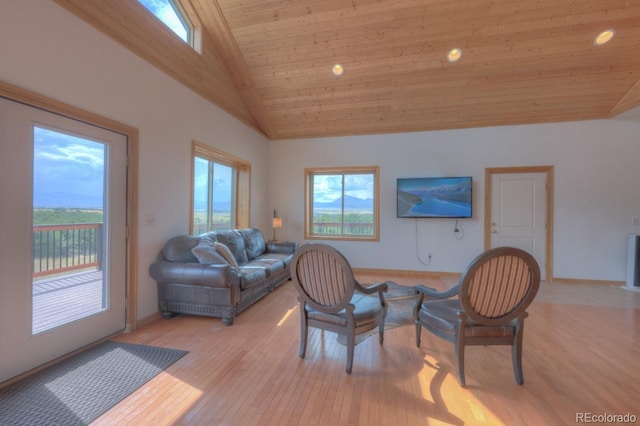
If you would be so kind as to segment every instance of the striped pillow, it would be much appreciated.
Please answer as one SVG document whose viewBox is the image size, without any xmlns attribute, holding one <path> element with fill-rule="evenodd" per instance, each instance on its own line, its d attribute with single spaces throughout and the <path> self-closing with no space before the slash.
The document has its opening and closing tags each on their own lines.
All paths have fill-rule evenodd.
<svg viewBox="0 0 640 426">
<path fill-rule="evenodd" d="M 237 261 L 230 250 L 227 246 L 221 243 L 217 242 L 215 242 L 215 249 L 219 255 L 223 258 L 232 266 L 236 268 L 238 268 L 238 263 Z"/>
</svg>

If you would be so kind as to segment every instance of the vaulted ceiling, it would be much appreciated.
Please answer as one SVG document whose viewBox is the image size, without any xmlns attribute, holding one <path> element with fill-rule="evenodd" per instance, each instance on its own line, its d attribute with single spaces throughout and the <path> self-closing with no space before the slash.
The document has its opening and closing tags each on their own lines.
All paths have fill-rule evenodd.
<svg viewBox="0 0 640 426">
<path fill-rule="evenodd" d="M 179 0 L 195 22 L 199 51 L 185 44 L 135 0 L 53 0 L 226 111 L 273 139 L 281 139 L 416 131 L 608 118 L 640 105 L 640 0 Z M 599 31 L 615 29 L 615 38 L 599 48 L 593 42 Z M 447 52 L 455 47 L 462 50 L 461 59 L 453 64 L 446 59 Z M 335 63 L 344 66 L 344 74 L 336 78 L 330 70 Z"/>
</svg>

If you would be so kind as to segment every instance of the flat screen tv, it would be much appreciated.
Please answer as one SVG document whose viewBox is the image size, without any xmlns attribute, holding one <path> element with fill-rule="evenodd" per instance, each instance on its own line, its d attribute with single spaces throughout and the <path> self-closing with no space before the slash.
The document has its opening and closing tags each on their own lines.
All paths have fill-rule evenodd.
<svg viewBox="0 0 640 426">
<path fill-rule="evenodd" d="M 427 177 L 425 178 L 397 178 L 397 218 L 472 218 L 472 177 Z"/>
</svg>

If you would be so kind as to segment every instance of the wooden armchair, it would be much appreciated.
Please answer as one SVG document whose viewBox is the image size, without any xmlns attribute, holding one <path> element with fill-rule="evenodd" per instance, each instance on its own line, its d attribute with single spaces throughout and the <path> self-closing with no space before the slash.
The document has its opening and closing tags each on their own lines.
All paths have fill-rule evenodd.
<svg viewBox="0 0 640 426">
<path fill-rule="evenodd" d="M 301 330 L 300 357 L 305 358 L 308 327 L 314 327 L 346 335 L 347 347 L 346 373 L 351 375 L 355 346 L 355 335 L 378 327 L 380 345 L 384 341 L 384 325 L 387 309 L 383 293 L 387 290 L 387 284 L 383 283 L 368 287 L 364 287 L 357 282 L 348 261 L 333 247 L 323 244 L 306 244 L 298 249 L 294 255 L 291 268 L 293 282 L 298 294 L 300 305 Z"/>
<path fill-rule="evenodd" d="M 459 283 L 448 290 L 442 292 L 423 286 L 415 286 L 421 296 L 414 308 L 414 314 L 417 346 L 420 346 L 422 327 L 438 336 L 454 343 L 459 384 L 465 387 L 464 356 L 465 347 L 473 345 L 512 345 L 512 360 L 516 383 L 523 384 L 522 359 L 523 332 L 524 320 L 527 316 L 526 309 L 536 296 L 540 281 L 540 272 L 538 264 L 531 255 L 519 249 L 511 247 L 499 247 L 485 252 L 473 260 L 461 277 Z"/>
</svg>

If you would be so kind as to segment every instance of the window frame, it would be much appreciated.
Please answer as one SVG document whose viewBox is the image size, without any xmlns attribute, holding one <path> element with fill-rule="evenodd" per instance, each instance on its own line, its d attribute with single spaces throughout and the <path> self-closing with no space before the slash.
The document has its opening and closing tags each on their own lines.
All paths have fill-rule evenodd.
<svg viewBox="0 0 640 426">
<path fill-rule="evenodd" d="M 380 189 L 380 175 L 379 166 L 353 166 L 349 167 L 335 167 L 305 168 L 304 173 L 305 182 L 304 187 L 304 238 L 311 240 L 334 240 L 349 241 L 378 242 L 380 237 L 379 227 L 380 219 L 379 199 Z M 333 235 L 321 235 L 313 233 L 313 177 L 317 175 L 341 175 L 358 174 L 366 174 L 368 173 L 372 174 L 374 183 L 373 200 L 373 235 L 369 236 L 358 236 L 341 234 Z M 342 212 L 344 215 L 344 208 Z"/>
<path fill-rule="evenodd" d="M 179 0 L 168 0 L 170 3 L 176 14 L 176 15 L 185 27 L 187 31 L 187 38 L 186 42 L 193 47 L 194 35 L 194 26 L 191 18 L 184 8 Z"/>
<path fill-rule="evenodd" d="M 188 1 L 184 5 L 181 0 L 167 0 L 172 7 L 178 18 L 187 29 L 187 40 L 185 41 L 170 28 L 163 20 L 148 9 L 138 0 L 135 0 L 144 10 L 153 16 L 173 35 L 177 37 L 199 53 L 202 53 L 202 25 L 194 9 Z"/>
<path fill-rule="evenodd" d="M 235 228 L 245 228 L 250 227 L 250 195 L 251 163 L 202 143 L 194 140 L 192 146 L 190 159 L 191 165 L 191 178 L 189 228 L 189 234 L 193 236 L 194 228 L 194 201 L 195 179 L 195 158 L 198 157 L 234 168 L 236 174 L 235 179 L 236 183 L 235 204 Z"/>
</svg>

